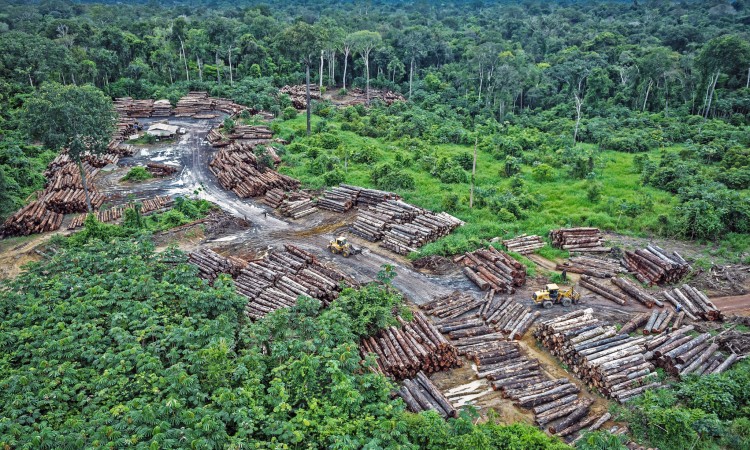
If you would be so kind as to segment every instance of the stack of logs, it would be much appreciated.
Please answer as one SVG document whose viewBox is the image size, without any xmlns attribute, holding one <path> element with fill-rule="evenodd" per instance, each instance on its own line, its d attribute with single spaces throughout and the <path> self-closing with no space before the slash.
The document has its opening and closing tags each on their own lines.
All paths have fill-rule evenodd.
<svg viewBox="0 0 750 450">
<path fill-rule="evenodd" d="M 525 307 L 511 298 L 503 298 L 495 295 L 495 291 L 491 289 L 480 301 L 468 294 L 462 294 L 457 291 L 449 295 L 435 299 L 420 306 L 426 313 L 439 319 L 438 326 L 441 332 L 448 335 L 461 354 L 470 350 L 476 345 L 481 345 L 499 339 L 507 340 L 521 339 L 526 332 L 540 315 L 540 311 L 534 311 L 529 307 Z"/>
<path fill-rule="evenodd" d="M 559 262 L 556 266 L 556 270 L 565 270 L 570 273 L 583 274 L 599 278 L 610 278 L 615 276 L 620 273 L 628 273 L 617 261 L 605 259 L 586 256 L 576 256 L 561 264 Z"/>
<path fill-rule="evenodd" d="M 624 252 L 622 263 L 629 270 L 634 273 L 634 276 L 641 282 L 649 285 L 678 282 L 690 269 L 689 264 L 676 252 L 672 252 L 671 256 L 667 254 L 664 250 L 657 246 L 649 244 L 646 249 L 640 249 L 633 252 L 629 251 Z"/>
<path fill-rule="evenodd" d="M 531 409 L 537 424 L 541 427 L 547 427 L 548 431 L 561 437 L 567 437 L 596 422 L 601 422 L 597 427 L 608 420 L 609 416 L 587 416 L 594 399 L 585 397 L 579 397 L 580 388 L 566 378 L 550 379 L 542 372 L 539 361 L 523 354 L 518 343 L 513 342 L 494 341 L 470 353 L 469 356 L 477 366 L 478 377 L 488 379 L 493 389 L 501 392 L 503 397 L 513 400 L 516 406 Z"/>
<path fill-rule="evenodd" d="M 155 162 L 148 162 L 146 166 L 146 170 L 154 177 L 166 177 L 171 175 L 177 172 L 178 168 L 174 166 L 159 163 Z"/>
<path fill-rule="evenodd" d="M 26 235 L 57 230 L 61 226 L 64 215 L 47 209 L 45 203 L 41 201 L 34 201 L 25 206 L 8 218 L 0 227 L 0 237 Z"/>
<path fill-rule="evenodd" d="M 399 396 L 403 399 L 410 411 L 417 413 L 422 411 L 433 410 L 445 418 L 457 416 L 457 410 L 422 371 L 419 371 L 413 379 L 404 379 L 402 385 L 397 392 Z"/>
<path fill-rule="evenodd" d="M 388 105 L 401 101 L 405 101 L 405 98 L 401 94 L 390 91 L 383 91 L 375 89 L 369 89 L 369 95 L 370 101 L 379 100 Z M 352 97 L 343 103 L 344 106 L 348 106 L 362 104 L 366 104 L 367 98 L 366 92 L 359 88 L 353 88 L 348 91 L 347 96 Z"/>
<path fill-rule="evenodd" d="M 136 100 L 130 97 L 122 97 L 114 99 L 114 106 L 116 111 L 122 116 L 134 118 L 144 118 L 151 117 L 154 110 L 154 100 L 150 99 L 144 100 Z"/>
<path fill-rule="evenodd" d="M 642 335 L 652 335 L 657 334 L 674 329 L 679 328 L 683 322 L 685 317 L 684 311 L 677 313 L 675 310 L 665 309 L 661 311 L 656 310 L 651 313 L 643 313 L 635 315 L 631 320 L 626 323 L 620 331 L 620 334 L 628 333 L 637 329 L 638 327 L 643 326 Z"/>
<path fill-rule="evenodd" d="M 220 274 L 229 274 L 233 277 L 238 277 L 247 263 L 236 258 L 225 257 L 217 253 L 210 249 L 200 249 L 189 254 L 188 259 L 189 263 L 198 267 L 200 277 L 206 279 L 212 284 Z"/>
<path fill-rule="evenodd" d="M 282 94 L 288 95 L 294 108 L 299 109 L 305 109 L 307 105 L 307 98 L 306 85 L 285 85 L 278 91 Z M 309 85 L 311 100 L 319 100 L 321 96 L 319 87 L 315 85 Z"/>
<path fill-rule="evenodd" d="M 464 274 L 482 290 L 492 289 L 497 292 L 510 293 L 515 292 L 515 287 L 524 285 L 526 281 L 526 269 L 524 265 L 491 246 L 487 248 L 465 253 L 454 262 L 462 261 L 465 267 L 463 269 Z"/>
<path fill-rule="evenodd" d="M 267 142 L 273 138 L 273 134 L 269 127 L 265 126 L 236 125 L 231 132 L 225 132 L 223 124 L 221 124 L 216 127 L 212 128 L 206 138 L 213 147 L 222 147 L 228 145 L 233 141 L 238 140 L 251 140 L 257 143 Z"/>
<path fill-rule="evenodd" d="M 141 201 L 141 207 L 140 211 L 142 215 L 145 215 L 170 207 L 173 202 L 170 196 L 159 196 Z M 94 214 L 99 222 L 113 222 L 122 218 L 125 210 L 129 208 L 133 208 L 132 204 L 113 207 L 105 210 L 98 211 Z M 68 226 L 68 230 L 73 230 L 82 227 L 88 214 L 85 213 L 75 216 Z"/>
<path fill-rule="evenodd" d="M 699 317 L 705 320 L 713 321 L 722 320 L 722 314 L 703 292 L 684 283 L 681 287 L 676 288 L 663 292 L 664 297 L 677 308 L 678 306 L 685 311 L 689 318 L 695 320 Z"/>
<path fill-rule="evenodd" d="M 334 187 L 325 192 L 323 196 L 318 201 L 318 207 L 338 212 L 345 212 L 356 205 L 360 206 L 365 205 L 373 206 L 388 200 L 400 200 L 400 196 L 394 193 L 344 184 L 340 184 L 338 187 Z"/>
<path fill-rule="evenodd" d="M 81 178 L 80 170 L 77 165 L 66 153 L 62 152 L 49 165 L 44 174 L 47 179 L 46 188 L 39 198 L 45 203 L 46 208 L 62 214 L 87 211 L 86 197 Z M 105 197 L 96 191 L 93 185 L 93 179 L 101 167 L 118 161 L 118 157 L 114 155 L 105 155 L 101 157 L 87 155 L 82 158 L 82 164 L 88 183 L 88 187 L 92 208 L 97 209 L 104 203 Z"/>
<path fill-rule="evenodd" d="M 338 296 L 341 289 L 341 285 L 346 279 L 345 275 L 337 270 L 323 266 L 312 254 L 291 245 L 285 245 L 284 251 L 271 251 L 263 260 L 251 261 L 234 280 L 237 291 L 250 299 L 245 309 L 246 314 L 253 319 L 258 319 L 277 309 L 295 306 L 298 296 L 305 296 L 319 300 L 326 306 Z"/>
<path fill-rule="evenodd" d="M 160 100 L 156 100 L 153 104 L 153 108 L 151 116 L 154 117 L 169 117 L 172 113 L 172 106 L 169 100 L 165 99 Z"/>
<path fill-rule="evenodd" d="M 391 327 L 381 330 L 374 336 L 363 338 L 360 343 L 360 351 L 363 357 L 373 352 L 376 356 L 377 369 L 382 373 L 398 379 L 413 378 L 421 371 L 428 374 L 455 367 L 461 364 L 456 348 L 450 344 L 421 312 L 415 310 L 413 322 L 407 322 L 399 317 L 400 327 Z"/>
<path fill-rule="evenodd" d="M 264 203 L 279 211 L 283 216 L 297 219 L 308 215 L 314 213 L 316 209 L 314 204 L 310 195 L 304 192 L 299 191 L 295 192 L 286 192 L 278 188 L 267 191 L 263 200 Z"/>
<path fill-rule="evenodd" d="M 574 228 L 551 230 L 549 234 L 553 247 L 559 248 L 573 252 L 610 252 L 611 248 L 603 246 L 604 242 L 603 236 L 601 232 L 598 228 L 582 227 Z"/>
<path fill-rule="evenodd" d="M 704 375 L 722 373 L 738 360 L 738 356 L 733 353 L 726 357 L 718 351 L 719 345 L 709 333 L 704 333 L 697 336 L 693 336 L 686 334 L 694 329 L 692 325 L 676 329 L 670 333 L 664 334 L 646 344 L 649 351 L 646 355 L 649 359 L 653 359 L 656 365 L 662 368 L 672 376 L 679 377 L 690 375 Z"/>
<path fill-rule="evenodd" d="M 575 311 L 541 323 L 535 332 L 535 336 L 545 348 L 567 365 L 580 378 L 603 394 L 620 402 L 625 402 L 649 389 L 656 388 L 662 384 L 655 378 L 654 366 L 646 359 L 646 337 L 631 337 L 624 333 L 618 333 L 615 327 L 594 317 L 591 308 L 585 310 Z"/>
<path fill-rule="evenodd" d="M 517 253 L 524 255 L 534 253 L 535 250 L 542 248 L 547 244 L 539 236 L 523 234 L 514 238 L 502 241 L 507 251 Z"/>
<path fill-rule="evenodd" d="M 240 142 L 236 142 L 231 145 L 220 150 L 210 164 L 210 169 L 225 189 L 234 191 L 240 198 L 254 197 L 264 195 L 269 189 L 278 188 L 284 190 L 296 190 L 301 185 L 299 181 L 268 168 L 259 167 L 252 144 L 244 144 Z"/>
<path fill-rule="evenodd" d="M 235 103 L 229 99 L 210 97 L 207 92 L 197 91 L 192 91 L 179 100 L 174 110 L 175 116 L 180 117 L 209 118 L 215 117 L 215 115 L 200 114 L 206 111 L 220 111 L 232 116 L 236 115 L 249 108 Z"/>
</svg>

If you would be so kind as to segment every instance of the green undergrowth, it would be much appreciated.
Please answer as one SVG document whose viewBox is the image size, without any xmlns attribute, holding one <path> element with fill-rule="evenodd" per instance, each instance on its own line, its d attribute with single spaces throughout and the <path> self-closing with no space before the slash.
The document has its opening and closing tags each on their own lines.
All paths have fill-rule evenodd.
<svg viewBox="0 0 750 450">
<path fill-rule="evenodd" d="M 134 181 L 132 182 L 143 181 L 152 178 L 152 175 L 143 166 L 137 166 L 130 169 L 127 174 L 120 179 L 120 181 Z"/>
<path fill-rule="evenodd" d="M 396 141 L 362 136 L 351 131 L 343 131 L 344 121 L 313 116 L 313 135 L 306 138 L 304 127 L 305 119 L 302 115 L 294 119 L 275 122 L 273 126 L 280 136 L 292 142 L 282 150 L 284 163 L 281 171 L 301 180 L 305 187 L 317 189 L 344 183 L 396 191 L 408 202 L 435 211 L 445 211 L 467 222 L 449 236 L 424 246 L 415 257 L 437 254 L 446 256 L 472 250 L 487 244 L 492 237 L 509 238 L 524 233 L 546 237 L 550 229 L 573 226 L 592 226 L 607 230 L 637 235 L 665 232 L 664 224 L 678 202 L 673 195 L 642 184 L 633 166 L 634 155 L 606 150 L 599 152 L 596 170 L 601 192 L 593 201 L 587 196 L 590 180 L 571 178 L 562 167 L 552 167 L 540 180 L 537 168 L 522 163 L 519 174 L 510 178 L 504 175 L 505 162 L 480 149 L 477 156 L 476 182 L 473 208 L 469 206 L 470 188 L 469 178 L 473 146 L 453 144 L 428 145 L 413 139 L 403 139 Z M 568 252 L 546 249 L 540 252 L 547 257 L 564 257 Z M 659 159 L 660 149 L 648 153 L 652 159 Z M 594 150 L 591 144 L 578 144 L 582 150 Z M 455 166 L 464 163 L 466 169 Z"/>
</svg>

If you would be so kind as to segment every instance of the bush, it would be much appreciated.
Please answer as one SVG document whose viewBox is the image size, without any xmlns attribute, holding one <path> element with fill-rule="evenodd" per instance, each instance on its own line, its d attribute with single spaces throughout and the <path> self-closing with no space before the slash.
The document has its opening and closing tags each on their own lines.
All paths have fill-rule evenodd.
<svg viewBox="0 0 750 450">
<path fill-rule="evenodd" d="M 298 116 L 298 112 L 297 111 L 294 107 L 290 106 L 285 108 L 284 107 L 282 114 L 282 119 L 286 120 L 290 120 L 294 119 Z"/>
<path fill-rule="evenodd" d="M 552 180 L 554 176 L 554 169 L 546 163 L 536 164 L 532 169 L 532 176 L 538 181 L 543 182 Z"/>
<path fill-rule="evenodd" d="M 333 170 L 326 172 L 323 176 L 323 180 L 326 186 L 335 186 L 340 184 L 344 182 L 346 178 L 346 174 L 344 172 L 340 167 L 336 166 Z"/>
<path fill-rule="evenodd" d="M 130 169 L 128 173 L 123 177 L 122 176 L 121 181 L 143 181 L 152 178 L 151 174 L 147 171 L 145 167 L 137 166 Z"/>
<path fill-rule="evenodd" d="M 377 167 L 371 172 L 370 177 L 371 181 L 380 189 L 387 190 L 396 190 L 403 189 L 410 190 L 415 188 L 415 180 L 411 175 L 400 169 L 398 169 L 391 164 L 386 163 Z"/>
<path fill-rule="evenodd" d="M 589 182 L 587 189 L 587 199 L 592 203 L 598 203 L 602 196 L 603 185 L 599 182 Z"/>
</svg>

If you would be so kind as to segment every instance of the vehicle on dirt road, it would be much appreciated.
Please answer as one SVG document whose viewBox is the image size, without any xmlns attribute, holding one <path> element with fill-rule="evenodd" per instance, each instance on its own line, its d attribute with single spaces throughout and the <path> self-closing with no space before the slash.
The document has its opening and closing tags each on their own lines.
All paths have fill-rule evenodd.
<svg viewBox="0 0 750 450">
<path fill-rule="evenodd" d="M 330 252 L 336 254 L 340 254 L 345 257 L 356 254 L 361 253 L 361 249 L 354 247 L 351 243 L 347 242 L 347 238 L 343 236 L 339 236 L 334 240 L 329 242 L 328 247 L 327 247 Z"/>
<path fill-rule="evenodd" d="M 581 294 L 572 287 L 571 287 L 566 290 L 561 289 L 557 284 L 547 284 L 544 290 L 534 292 L 532 298 L 536 305 L 540 305 L 546 309 L 552 308 L 553 305 L 557 304 L 561 304 L 565 307 L 571 306 L 573 304 L 578 304 L 580 300 Z"/>
</svg>

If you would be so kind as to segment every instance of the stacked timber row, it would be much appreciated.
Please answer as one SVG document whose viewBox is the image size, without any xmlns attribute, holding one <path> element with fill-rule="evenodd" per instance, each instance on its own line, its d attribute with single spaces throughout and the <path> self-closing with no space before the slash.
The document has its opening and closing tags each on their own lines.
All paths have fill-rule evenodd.
<svg viewBox="0 0 750 450">
<path fill-rule="evenodd" d="M 210 97 L 207 92 L 197 91 L 192 91 L 180 99 L 174 109 L 174 115 L 178 117 L 212 118 L 217 115 L 205 114 L 206 112 L 219 111 L 232 116 L 236 115 L 249 108 L 238 104 L 228 99 Z"/>
<path fill-rule="evenodd" d="M 610 252 L 612 248 L 604 247 L 604 240 L 601 232 L 598 228 L 582 227 L 577 228 L 572 228 L 552 230 L 548 233 L 553 246 L 559 248 L 573 252 Z"/>
<path fill-rule="evenodd" d="M 337 212 L 344 212 L 349 210 L 355 206 L 369 206 L 376 205 L 388 200 L 400 200 L 400 196 L 394 193 L 344 184 L 340 184 L 338 187 L 334 187 L 324 193 L 322 197 L 318 201 L 319 207 Z"/>
<path fill-rule="evenodd" d="M 526 281 L 526 270 L 525 266 L 508 255 L 489 245 L 487 248 L 465 253 L 460 259 L 464 266 L 463 271 L 468 278 L 482 290 L 492 289 L 496 292 L 503 293 L 515 293 L 515 288 L 524 285 Z"/>
<path fill-rule="evenodd" d="M 672 255 L 668 255 L 666 251 L 657 246 L 649 244 L 646 249 L 640 249 L 633 252 L 629 251 L 624 252 L 622 263 L 642 283 L 651 285 L 677 282 L 685 276 L 690 269 L 690 265 L 676 252 L 672 252 Z"/>
<path fill-rule="evenodd" d="M 580 279 L 580 285 L 588 290 L 597 294 L 602 297 L 620 305 L 625 305 L 627 302 L 627 296 L 621 292 L 613 289 L 609 286 L 588 275 L 582 275 Z"/>
<path fill-rule="evenodd" d="M 666 331 L 670 331 L 674 329 L 679 328 L 684 321 L 685 317 L 684 311 L 680 312 L 666 308 L 662 311 L 656 310 L 651 313 L 644 313 L 635 315 L 631 320 L 626 323 L 620 331 L 620 334 L 625 334 L 633 331 L 642 326 L 644 327 L 641 331 L 643 335 L 651 335 L 660 334 Z"/>
<path fill-rule="evenodd" d="M 399 200 L 388 200 L 379 204 L 370 206 L 366 209 L 359 209 L 356 219 L 351 228 L 353 233 L 369 241 L 374 242 L 383 239 L 386 230 L 391 226 L 398 224 L 405 224 L 411 222 L 419 215 L 423 213 L 422 209 Z"/>
<path fill-rule="evenodd" d="M 288 195 L 286 199 L 281 204 L 278 209 L 282 216 L 289 217 L 293 219 L 297 219 L 304 217 L 313 213 L 317 210 L 316 205 L 308 194 L 300 192 L 296 192 Z"/>
<path fill-rule="evenodd" d="M 556 264 L 556 270 L 565 270 L 570 273 L 582 274 L 598 278 L 610 278 L 622 273 L 627 273 L 627 270 L 622 267 L 619 262 L 611 260 L 586 256 L 576 256 L 561 264 Z"/>
<path fill-rule="evenodd" d="M 133 118 L 146 118 L 152 116 L 154 109 L 154 100 L 150 99 L 142 100 L 136 100 L 130 97 L 122 97 L 114 99 L 114 106 L 116 111 L 122 116 Z"/>
<path fill-rule="evenodd" d="M 396 102 L 401 102 L 406 100 L 401 94 L 390 91 L 383 91 L 375 89 L 370 89 L 369 92 L 370 102 L 378 100 L 390 105 Z M 343 102 L 343 106 L 349 106 L 361 104 L 366 104 L 367 98 L 366 92 L 359 88 L 350 89 L 347 94 L 351 98 Z"/>
<path fill-rule="evenodd" d="M 151 117 L 169 117 L 172 113 L 172 106 L 169 100 L 165 99 L 160 99 L 162 100 L 157 100 L 153 102 L 153 107 Z"/>
<path fill-rule="evenodd" d="M 310 253 L 291 245 L 285 245 L 284 250 L 272 251 L 264 259 L 249 262 L 235 279 L 237 292 L 250 298 L 244 312 L 253 319 L 258 319 L 277 309 L 294 306 L 299 296 L 305 296 L 319 300 L 326 306 L 337 297 L 342 288 L 342 281 L 350 284 L 345 275 L 337 270 L 324 266 Z"/>
<path fill-rule="evenodd" d="M 657 366 L 662 368 L 672 376 L 679 377 L 690 375 L 705 375 L 723 372 L 736 362 L 739 357 L 733 353 L 725 357 L 719 350 L 719 345 L 708 332 L 697 336 L 692 336 L 686 333 L 693 330 L 693 326 L 684 326 L 651 341 L 646 345 L 649 351 L 646 356 L 654 361 Z"/>
<path fill-rule="evenodd" d="M 495 291 L 491 289 L 480 301 L 470 295 L 457 292 L 436 299 L 419 306 L 427 313 L 439 319 L 438 326 L 441 332 L 448 335 L 461 354 L 465 354 L 478 346 L 497 340 L 509 340 L 520 339 L 540 315 L 540 311 L 534 311 L 516 302 L 511 298 L 503 298 L 495 295 Z"/>
<path fill-rule="evenodd" d="M 240 198 L 254 197 L 264 195 L 268 190 L 276 188 L 284 190 L 296 190 L 301 185 L 299 181 L 270 169 L 259 166 L 257 159 L 253 151 L 254 146 L 250 144 L 244 144 L 240 142 L 236 142 L 231 145 L 220 150 L 210 164 L 210 169 L 225 189 L 234 191 Z"/>
<path fill-rule="evenodd" d="M 616 286 L 631 298 L 641 303 L 645 306 L 649 308 L 656 306 L 662 308 L 665 304 L 646 291 L 640 286 L 628 279 L 623 277 L 616 277 L 611 279 L 612 283 Z"/>
<path fill-rule="evenodd" d="M 40 201 L 35 201 L 26 205 L 7 219 L 0 227 L 0 237 L 26 235 L 57 230 L 61 226 L 64 216 L 47 208 L 44 202 Z"/>
<path fill-rule="evenodd" d="M 703 292 L 684 283 L 682 286 L 674 289 L 663 292 L 664 297 L 673 305 L 677 308 L 683 309 L 688 317 L 694 320 L 701 318 L 705 320 L 713 321 L 722 320 L 723 315 Z"/>
<path fill-rule="evenodd" d="M 526 255 L 532 253 L 538 249 L 543 248 L 546 244 L 542 239 L 542 238 L 536 235 L 529 235 L 523 234 L 511 239 L 502 241 L 507 251 Z"/>
<path fill-rule="evenodd" d="M 615 328 L 593 316 L 593 310 L 589 309 L 577 311 L 540 323 L 535 332 L 535 336 L 541 344 L 568 366 L 578 377 L 603 394 L 620 402 L 625 402 L 647 390 L 656 388 L 661 385 L 653 371 L 654 367 L 646 358 L 646 337 L 632 337 L 626 334 L 618 333 Z"/>
<path fill-rule="evenodd" d="M 162 210 L 171 206 L 173 202 L 170 196 L 158 196 L 151 199 L 142 200 L 140 211 L 142 215 L 147 215 L 156 211 Z M 105 210 L 101 210 L 94 213 L 99 222 L 113 222 L 122 218 L 124 210 L 135 207 L 131 204 L 112 207 Z M 82 227 L 88 214 L 84 213 L 75 216 L 68 226 L 68 230 L 73 230 Z"/>
<path fill-rule="evenodd" d="M 422 214 L 416 216 L 411 222 L 399 224 L 397 223 L 389 225 L 383 234 L 383 240 L 379 245 L 401 255 L 406 255 L 411 252 L 415 252 L 420 247 L 428 243 L 436 240 L 451 233 L 454 229 L 464 224 L 464 222 L 444 212 L 436 213 L 426 210 L 422 210 Z"/>
<path fill-rule="evenodd" d="M 377 369 L 382 373 L 398 379 L 411 378 L 415 377 L 418 372 L 422 371 L 428 374 L 455 367 L 461 364 L 456 348 L 450 344 L 427 318 L 420 311 L 414 311 L 414 321 L 408 323 L 399 317 L 400 327 L 391 327 L 381 330 L 374 336 L 363 338 L 360 343 L 360 352 L 364 358 L 369 352 L 376 355 Z"/>
<path fill-rule="evenodd" d="M 275 209 L 279 207 L 286 198 L 288 194 L 282 189 L 278 188 L 274 188 L 267 191 L 266 192 L 262 201 L 262 202 L 271 207 Z"/>
<path fill-rule="evenodd" d="M 457 416 L 457 410 L 444 395 L 421 370 L 413 379 L 404 379 L 401 386 L 397 392 L 399 396 L 403 399 L 410 411 L 417 413 L 422 411 L 433 410 L 445 418 Z"/>
<path fill-rule="evenodd" d="M 530 358 L 522 353 L 519 344 L 515 342 L 494 341 L 475 351 L 469 355 L 477 367 L 478 377 L 488 379 L 493 389 L 501 392 L 503 397 L 513 400 L 516 406 L 530 409 L 535 417 L 535 422 L 542 428 L 546 428 L 551 433 L 563 437 L 569 436 L 583 428 L 591 425 L 602 417 L 597 415 L 587 416 L 594 400 L 586 397 L 579 397 L 580 389 L 567 378 L 550 379 L 542 371 L 538 360 Z"/>
<path fill-rule="evenodd" d="M 233 277 L 238 277 L 247 263 L 236 258 L 231 258 L 225 257 L 217 253 L 210 249 L 200 249 L 190 253 L 188 257 L 188 263 L 196 266 L 199 271 L 199 276 L 213 283 L 220 274 L 229 274 Z"/>
<path fill-rule="evenodd" d="M 177 172 L 178 167 L 173 166 L 165 164 L 154 162 L 148 162 L 146 166 L 146 170 L 154 177 L 166 177 L 171 175 Z"/>
<path fill-rule="evenodd" d="M 265 126 L 236 125 L 231 132 L 226 132 L 222 123 L 216 127 L 212 128 L 206 138 L 213 147 L 220 147 L 228 145 L 233 141 L 238 140 L 251 140 L 255 143 L 271 141 L 273 134 L 269 127 Z"/>
<path fill-rule="evenodd" d="M 307 106 L 307 96 L 306 85 L 285 85 L 279 90 L 280 94 L 284 94 L 288 95 L 294 108 L 299 109 L 305 109 Z M 309 87 L 311 100 L 320 100 L 321 96 L 319 86 L 311 85 Z"/>
</svg>

